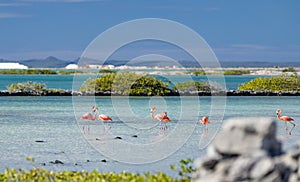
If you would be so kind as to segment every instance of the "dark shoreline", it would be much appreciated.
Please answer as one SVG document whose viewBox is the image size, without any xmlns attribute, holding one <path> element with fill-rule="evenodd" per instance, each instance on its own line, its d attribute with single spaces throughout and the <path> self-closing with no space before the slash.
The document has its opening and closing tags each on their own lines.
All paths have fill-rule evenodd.
<svg viewBox="0 0 300 182">
<path fill-rule="evenodd" d="M 220 91 L 210 92 L 206 91 L 192 92 L 172 92 L 168 94 L 167 94 L 163 96 L 300 96 L 300 91 L 285 92 L 281 92 L 259 91 L 241 91 L 231 90 L 229 91 Z M 73 91 L 69 90 L 56 92 L 51 91 L 51 92 L 46 91 L 42 92 L 13 92 L 3 91 L 4 90 L 0 91 L 0 96 L 123 96 L 109 92 L 95 92 L 97 93 L 89 92 L 85 92 Z M 142 95 L 130 95 L 133 96 L 149 96 L 145 94 L 140 94 Z"/>
</svg>

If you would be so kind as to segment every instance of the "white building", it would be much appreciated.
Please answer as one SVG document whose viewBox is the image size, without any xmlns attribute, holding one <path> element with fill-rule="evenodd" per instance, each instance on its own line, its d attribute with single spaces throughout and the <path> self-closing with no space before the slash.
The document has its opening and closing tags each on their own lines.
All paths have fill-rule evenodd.
<svg viewBox="0 0 300 182">
<path fill-rule="evenodd" d="M 23 65 L 18 63 L 0 63 L 0 69 L 28 69 L 28 66 Z"/>
<path fill-rule="evenodd" d="M 70 64 L 66 66 L 65 69 L 78 69 L 78 65 L 76 64 Z"/>
</svg>

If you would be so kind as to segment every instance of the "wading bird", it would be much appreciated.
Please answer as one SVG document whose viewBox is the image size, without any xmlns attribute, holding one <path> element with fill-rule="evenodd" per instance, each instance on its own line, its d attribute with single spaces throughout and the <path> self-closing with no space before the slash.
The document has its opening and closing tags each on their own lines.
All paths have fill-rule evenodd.
<svg viewBox="0 0 300 182">
<path fill-rule="evenodd" d="M 106 123 L 107 121 L 113 121 L 111 120 L 113 119 L 108 116 L 103 114 L 99 114 L 98 119 L 102 121 L 104 121 L 102 122 L 107 124 L 107 127 L 109 128 L 105 129 L 105 133 L 106 132 L 110 129 L 111 129 L 111 128 L 110 124 Z"/>
<path fill-rule="evenodd" d="M 152 107 L 151 110 L 151 116 L 153 120 L 157 120 L 160 121 L 160 125 L 161 125 L 160 129 L 163 130 L 167 130 L 167 127 L 165 123 L 169 122 L 171 121 L 167 115 L 167 112 L 164 112 L 160 114 L 158 114 L 154 116 L 154 114 L 156 111 L 156 107 Z"/>
<path fill-rule="evenodd" d="M 88 112 L 84 114 L 81 118 L 81 119 L 86 120 L 96 120 L 97 118 L 96 119 L 96 115 L 98 112 L 98 108 L 96 106 L 92 106 L 91 108 L 91 112 Z"/>
<path fill-rule="evenodd" d="M 285 123 L 286 131 L 290 136 L 292 131 L 293 130 L 296 125 L 297 124 L 292 123 L 294 122 L 291 122 L 295 120 L 291 117 L 287 116 L 280 116 L 281 112 L 282 112 L 281 109 L 277 109 L 276 111 L 277 117 L 278 119 L 284 121 Z M 291 123 L 293 125 L 290 131 L 288 131 L 287 123 Z"/>
<path fill-rule="evenodd" d="M 81 117 L 81 119 L 86 120 L 95 120 L 99 119 L 100 120 L 105 122 L 106 121 L 112 121 L 112 119 L 108 116 L 103 114 L 99 114 L 99 115 L 97 119 L 97 114 L 99 113 L 98 108 L 99 107 L 93 106 L 92 105 L 91 110 L 93 112 L 89 112 L 85 114 Z M 90 132 L 90 128 L 88 125 L 88 133 Z M 112 128 L 110 127 L 112 126 L 108 125 L 108 129 Z M 83 125 L 83 132 L 85 128 Z"/>
<path fill-rule="evenodd" d="M 210 121 L 208 117 L 207 116 L 203 116 L 201 120 L 199 120 L 199 123 L 204 125 L 205 127 L 206 132 L 208 129 L 207 125 L 210 124 Z"/>
</svg>

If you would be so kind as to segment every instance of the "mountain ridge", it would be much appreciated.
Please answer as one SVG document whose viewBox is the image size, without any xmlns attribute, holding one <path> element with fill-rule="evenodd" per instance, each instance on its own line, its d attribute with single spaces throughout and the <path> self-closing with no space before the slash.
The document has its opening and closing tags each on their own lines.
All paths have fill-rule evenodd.
<svg viewBox="0 0 300 182">
<path fill-rule="evenodd" d="M 176 65 L 173 63 L 168 63 L 161 61 L 157 60 L 151 61 L 145 61 L 132 63 L 131 61 L 125 60 L 108 60 L 104 62 L 102 61 L 98 61 L 94 59 L 84 58 L 72 60 L 64 60 L 53 56 L 50 56 L 43 59 L 38 59 L 40 58 L 21 60 L 20 61 L 12 60 L 0 59 L 0 63 L 5 63 L 9 62 L 14 63 L 19 63 L 29 67 L 30 68 L 63 68 L 70 64 L 78 64 L 79 60 L 83 60 L 85 64 L 99 64 L 119 66 L 125 65 L 132 66 L 143 66 L 152 67 L 159 66 L 157 67 L 171 66 Z M 226 68 L 231 67 L 235 68 L 242 67 L 294 67 L 300 67 L 300 62 L 293 61 L 289 62 L 278 62 L 256 61 L 239 62 L 235 61 L 220 61 L 220 66 Z M 194 61 L 183 60 L 179 60 L 176 64 L 179 67 L 193 68 L 194 67 L 201 67 L 198 62 Z"/>
</svg>

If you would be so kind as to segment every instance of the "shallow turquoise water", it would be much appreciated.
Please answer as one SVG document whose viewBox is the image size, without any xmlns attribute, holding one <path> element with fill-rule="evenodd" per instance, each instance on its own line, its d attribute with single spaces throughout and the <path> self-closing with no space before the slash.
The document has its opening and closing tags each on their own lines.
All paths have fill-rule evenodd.
<svg viewBox="0 0 300 182">
<path fill-rule="evenodd" d="M 224 121 L 232 117 L 270 117 L 276 120 L 278 137 L 283 143 L 285 149 L 297 143 L 300 135 L 300 126 L 297 125 L 292 136 L 288 136 L 285 132 L 283 121 L 277 121 L 275 112 L 277 108 L 282 108 L 283 114 L 294 117 L 296 125 L 300 118 L 300 97 L 227 97 L 225 111 L 218 104 L 223 102 L 216 100 L 217 106 L 215 111 L 211 113 L 212 103 L 211 97 L 134 97 L 130 98 L 118 97 L 96 97 L 95 102 L 101 113 L 111 116 L 114 122 L 108 123 L 112 128 L 106 133 L 104 129 L 108 127 L 97 121 L 83 121 L 79 119 L 81 115 L 88 111 L 93 102 L 93 98 L 76 97 L 72 103 L 72 97 L 0 97 L 0 172 L 8 167 L 28 169 L 34 167 L 43 167 L 53 170 L 80 170 L 119 171 L 126 170 L 134 172 L 154 172 L 159 170 L 175 175 L 170 169 L 169 164 L 176 164 L 183 158 L 195 158 L 201 156 L 205 153 L 205 148 Z M 171 148 L 174 143 L 160 146 L 162 151 L 157 152 L 153 151 L 153 155 L 163 158 L 155 162 L 144 164 L 128 164 L 119 162 L 117 155 L 112 159 L 104 153 L 98 152 L 97 147 L 105 147 L 110 144 L 116 147 L 112 152 L 123 149 L 118 144 L 119 140 L 110 139 L 117 136 L 122 137 L 122 142 L 137 145 L 146 145 L 161 142 L 165 138 L 158 136 L 163 132 L 156 121 L 152 121 L 149 108 L 154 105 L 158 108 L 158 112 L 167 111 L 172 122 L 168 124 L 168 131 L 164 133 L 177 141 L 186 140 L 183 145 L 175 150 Z M 198 120 L 198 110 L 201 115 L 208 115 L 212 121 L 208 129 L 208 133 L 204 133 L 203 126 L 194 123 Z M 121 156 L 133 160 L 139 156 L 134 147 L 129 150 L 124 150 Z M 63 161 L 65 165 L 57 165 L 48 163 L 57 159 Z M 163 156 L 164 149 L 170 149 L 174 150 L 168 157 Z M 27 156 L 33 157 L 36 161 L 32 163 L 25 160 Z M 187 132 L 189 132 L 188 138 L 182 138 Z M 45 143 L 37 143 L 36 140 L 43 140 Z M 152 156 L 145 155 L 145 160 Z M 80 108 L 75 104 L 80 103 Z M 135 134 L 139 137 L 131 137 Z M 107 162 L 101 162 L 104 158 Z M 88 133 L 87 127 L 91 128 Z M 101 139 L 96 142 L 96 138 Z M 85 130 L 83 133 L 83 125 Z"/>
</svg>

